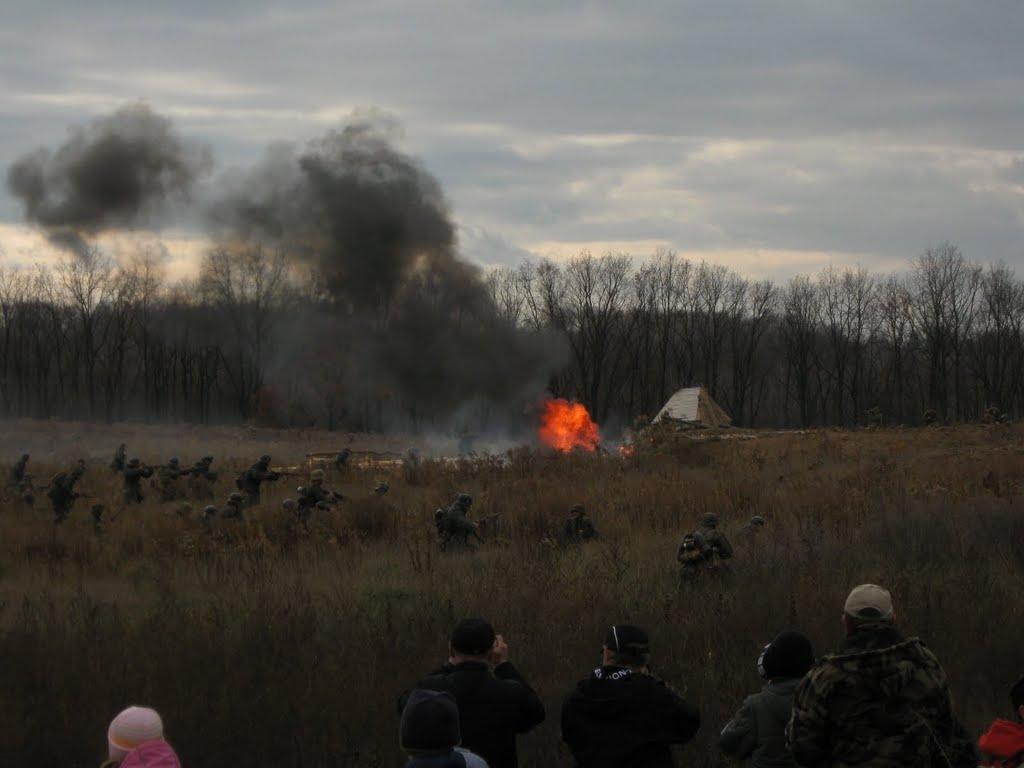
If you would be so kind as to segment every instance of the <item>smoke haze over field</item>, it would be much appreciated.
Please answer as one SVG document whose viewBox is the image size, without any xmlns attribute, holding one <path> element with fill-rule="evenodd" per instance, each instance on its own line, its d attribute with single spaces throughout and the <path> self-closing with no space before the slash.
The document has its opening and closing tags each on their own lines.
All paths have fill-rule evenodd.
<svg viewBox="0 0 1024 768">
<path fill-rule="evenodd" d="M 564 357 L 563 344 L 544 334 L 525 332 L 499 315 L 477 267 L 458 257 L 455 226 L 440 183 L 413 158 L 392 146 L 386 120 L 357 120 L 302 147 L 275 143 L 256 167 L 227 175 L 203 215 L 213 246 L 227 251 L 268 248 L 313 278 L 313 292 L 268 331 L 284 350 L 278 363 L 294 370 L 309 365 L 310 359 L 332 358 L 331 378 L 344 380 L 344 398 L 391 397 L 424 416 L 448 416 L 472 401 L 517 405 L 535 398 Z M 180 137 L 169 119 L 142 105 L 131 105 L 72 132 L 70 138 L 54 151 L 42 148 L 19 158 L 8 171 L 8 187 L 24 204 L 25 217 L 53 241 L 79 256 L 87 255 L 97 234 L 116 229 L 142 229 L 171 220 L 174 203 L 193 201 L 195 182 L 211 165 L 210 154 Z"/>
<path fill-rule="evenodd" d="M 500 317 L 483 283 L 479 269 L 458 257 L 455 228 L 440 183 L 414 159 L 391 146 L 385 124 L 360 120 L 328 134 L 302 149 L 281 145 L 273 146 L 260 166 L 231 180 L 227 194 L 210 209 L 214 238 L 271 245 L 296 262 L 310 267 L 338 317 L 345 317 L 345 327 L 324 328 L 322 319 L 306 325 L 320 333 L 346 337 L 347 370 L 361 373 L 351 385 L 394 391 L 424 412 L 448 414 L 477 397 L 502 402 L 529 400 L 545 387 L 547 375 L 562 363 L 562 346 L 550 338 L 525 333 Z"/>
<path fill-rule="evenodd" d="M 103 231 L 117 228 L 138 229 L 153 224 L 171 203 L 188 201 L 196 179 L 210 168 L 210 156 L 207 150 L 184 141 L 178 136 L 169 119 L 153 112 L 146 104 L 124 106 L 109 116 L 97 119 L 85 128 L 72 128 L 70 137 L 54 151 L 42 147 L 22 156 L 8 169 L 7 182 L 10 192 L 22 203 L 26 220 L 42 228 L 54 243 L 81 256 L 87 252 L 89 238 Z"/>
</svg>

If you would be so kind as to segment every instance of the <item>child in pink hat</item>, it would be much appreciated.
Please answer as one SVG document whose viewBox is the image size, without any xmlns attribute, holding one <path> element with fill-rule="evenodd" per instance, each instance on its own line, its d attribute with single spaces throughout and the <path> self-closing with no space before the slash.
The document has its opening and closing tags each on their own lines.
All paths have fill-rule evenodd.
<svg viewBox="0 0 1024 768">
<path fill-rule="evenodd" d="M 124 710 L 113 719 L 108 730 L 109 761 L 103 764 L 104 768 L 181 768 L 179 759 L 171 747 L 163 738 L 163 725 L 159 714 L 153 709 L 143 707 L 133 706 Z"/>
</svg>

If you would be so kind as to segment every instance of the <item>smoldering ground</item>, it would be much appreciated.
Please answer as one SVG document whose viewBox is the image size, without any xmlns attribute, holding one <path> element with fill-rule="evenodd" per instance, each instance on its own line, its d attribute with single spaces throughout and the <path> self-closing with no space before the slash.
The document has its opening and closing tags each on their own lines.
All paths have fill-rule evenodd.
<svg viewBox="0 0 1024 768">
<path fill-rule="evenodd" d="M 179 136 L 170 120 L 143 104 L 131 104 L 84 127 L 73 127 L 67 140 L 55 150 L 41 147 L 24 155 L 10 166 L 7 176 L 8 189 L 22 203 L 26 220 L 40 227 L 55 244 L 80 256 L 87 254 L 91 237 L 111 229 L 143 229 L 151 226 L 175 204 L 189 201 L 196 180 L 211 169 L 212 158 L 208 149 Z"/>
</svg>

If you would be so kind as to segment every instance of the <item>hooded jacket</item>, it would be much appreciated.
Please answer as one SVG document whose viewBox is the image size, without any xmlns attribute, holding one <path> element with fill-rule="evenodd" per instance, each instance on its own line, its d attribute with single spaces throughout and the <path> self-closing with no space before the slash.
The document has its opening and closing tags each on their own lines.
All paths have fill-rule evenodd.
<svg viewBox="0 0 1024 768">
<path fill-rule="evenodd" d="M 1003 768 L 1016 768 L 1024 763 L 1024 724 L 1000 719 L 995 721 L 979 740 L 978 746 L 983 755 L 982 765 Z"/>
<path fill-rule="evenodd" d="M 172 747 L 165 741 L 161 739 L 145 743 L 137 747 L 130 752 L 119 762 L 109 761 L 103 764 L 102 768 L 181 768 L 180 762 Z"/>
<path fill-rule="evenodd" d="M 451 692 L 459 708 L 462 746 L 484 759 L 491 768 L 514 768 L 518 765 L 516 735 L 529 731 L 545 719 L 545 709 L 539 698 L 510 662 L 506 662 L 495 667 L 493 672 L 488 664 L 481 662 L 464 662 L 457 665 L 447 664 L 419 682 L 414 688 Z M 399 701 L 399 713 L 403 710 L 410 693 L 405 693 Z"/>
<path fill-rule="evenodd" d="M 793 768 L 797 765 L 786 743 L 786 728 L 791 716 L 794 693 L 801 680 L 797 678 L 768 683 L 761 692 L 747 698 L 738 712 L 719 735 L 719 746 L 724 754 L 741 759 L 749 759 L 753 768 Z"/>
<path fill-rule="evenodd" d="M 904 640 L 890 624 L 866 625 L 849 637 L 839 654 L 825 657 L 797 688 L 787 735 L 796 763 L 807 767 L 832 766 L 839 768 L 869 765 L 880 768 L 898 768 L 942 766 L 949 768 L 972 768 L 977 765 L 973 745 L 953 713 L 947 678 L 935 655 L 918 639 Z"/>
<path fill-rule="evenodd" d="M 700 722 L 699 712 L 665 683 L 652 675 L 633 672 L 625 667 L 611 666 L 599 668 L 578 684 L 565 700 L 562 712 L 562 736 L 572 752 L 578 768 L 672 768 L 674 764 L 670 746 L 689 742 L 698 730 Z"/>
</svg>

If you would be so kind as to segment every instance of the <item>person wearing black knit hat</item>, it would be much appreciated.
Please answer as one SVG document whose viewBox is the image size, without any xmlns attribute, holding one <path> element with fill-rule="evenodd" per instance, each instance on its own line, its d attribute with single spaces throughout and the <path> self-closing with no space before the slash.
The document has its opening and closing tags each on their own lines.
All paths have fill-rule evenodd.
<svg viewBox="0 0 1024 768">
<path fill-rule="evenodd" d="M 466 619 L 457 624 L 450 636 L 447 663 L 420 681 L 414 688 L 449 692 L 458 706 L 462 742 L 464 746 L 484 759 L 491 768 L 516 768 L 518 764 L 516 738 L 537 726 L 545 719 L 544 707 L 538 696 L 508 660 L 508 647 L 503 637 L 484 619 Z M 399 713 L 403 714 L 413 694 L 410 690 L 399 699 Z"/>
<path fill-rule="evenodd" d="M 458 707 L 450 693 L 421 690 L 415 690 L 410 694 L 402 714 L 400 726 L 400 747 L 411 757 L 405 768 L 487 768 L 486 762 L 475 754 L 458 748 L 461 741 L 461 736 Z"/>
<path fill-rule="evenodd" d="M 766 682 L 762 691 L 747 698 L 740 709 L 719 735 L 719 747 L 725 755 L 740 759 L 749 759 L 752 768 L 794 768 L 796 763 L 786 743 L 786 727 L 791 715 L 794 693 L 800 681 L 810 670 L 814 663 L 814 654 L 810 639 L 797 632 L 787 631 L 777 636 L 761 653 L 757 662 L 758 672 Z"/>
<path fill-rule="evenodd" d="M 649 637 L 642 628 L 631 625 L 615 625 L 608 630 L 602 648 L 602 663 L 566 697 L 562 711 L 562 737 L 569 747 L 579 768 L 671 768 L 674 764 L 671 747 L 691 740 L 700 726 L 699 710 L 687 702 L 672 688 L 652 674 L 649 667 L 651 652 Z"/>
</svg>

